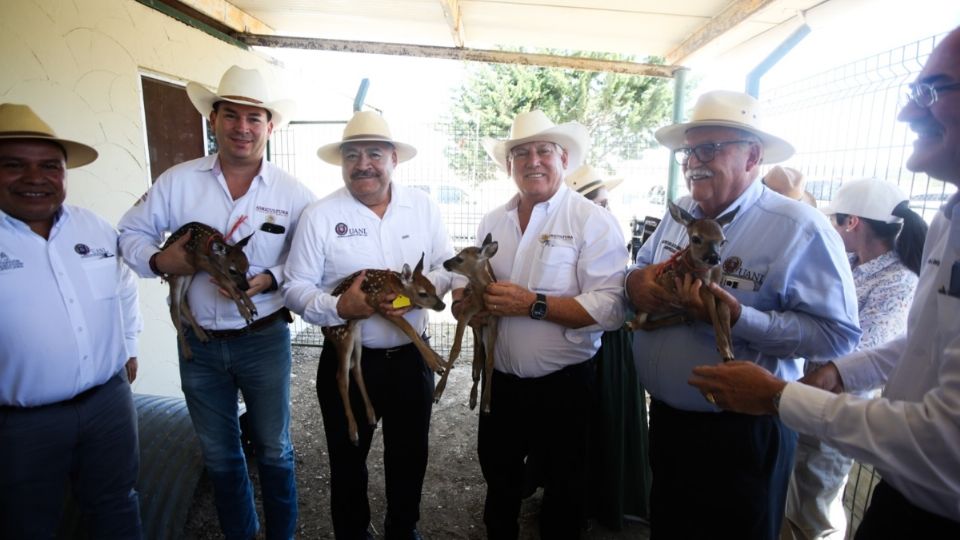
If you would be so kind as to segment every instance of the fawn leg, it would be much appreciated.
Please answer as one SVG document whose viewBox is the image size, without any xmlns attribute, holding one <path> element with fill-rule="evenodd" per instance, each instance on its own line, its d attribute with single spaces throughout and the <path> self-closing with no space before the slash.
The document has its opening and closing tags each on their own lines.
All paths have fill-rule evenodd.
<svg viewBox="0 0 960 540">
<path fill-rule="evenodd" d="M 364 403 L 368 424 L 373 426 L 377 423 L 375 412 L 367 392 L 362 372 L 362 348 L 361 325 L 357 323 L 352 333 L 353 337 L 351 369 L 355 380 Z"/>
<path fill-rule="evenodd" d="M 472 410 L 477 406 L 478 388 L 483 370 L 485 354 L 485 348 L 482 336 L 482 331 L 472 327 L 473 332 L 474 346 L 474 352 L 472 368 L 472 379 L 473 381 L 470 393 L 469 407 Z"/>
<path fill-rule="evenodd" d="M 481 413 L 490 413 L 491 409 L 491 397 L 492 379 L 494 367 L 494 352 L 498 331 L 498 321 L 495 317 L 488 325 L 488 330 L 485 349 L 485 366 L 482 396 L 481 401 Z"/>
<path fill-rule="evenodd" d="M 456 359 L 459 357 L 464 331 L 467 325 L 466 323 L 470 318 L 467 313 L 462 313 L 460 318 L 458 319 L 454 341 L 452 345 L 448 362 L 444 366 L 444 371 L 436 385 L 433 397 L 435 403 L 438 402 L 445 388 L 446 381 Z"/>
<path fill-rule="evenodd" d="M 408 336 L 421 354 L 430 369 L 436 373 L 443 374 L 443 359 L 426 344 L 407 321 L 402 317 L 392 316 L 386 318 L 395 325 Z"/>
<path fill-rule="evenodd" d="M 733 356 L 730 333 L 730 314 L 729 307 L 718 300 L 713 294 L 709 293 L 709 289 L 703 287 L 700 292 L 701 298 L 706 307 L 714 329 L 715 337 L 717 348 L 724 362 L 733 360 Z"/>
<path fill-rule="evenodd" d="M 333 337 L 338 356 L 337 384 L 343 405 L 347 422 L 348 432 L 351 443 L 358 445 L 359 438 L 357 426 L 349 398 L 349 386 L 350 362 L 353 352 L 354 343 L 351 335 L 355 321 L 350 321 L 346 327 L 332 330 L 338 334 L 334 337 L 332 332 L 330 337 Z"/>
</svg>

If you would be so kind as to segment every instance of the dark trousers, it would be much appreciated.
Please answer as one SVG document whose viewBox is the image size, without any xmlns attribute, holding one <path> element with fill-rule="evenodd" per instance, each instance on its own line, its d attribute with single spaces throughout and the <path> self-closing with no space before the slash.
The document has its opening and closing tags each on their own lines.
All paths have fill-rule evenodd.
<svg viewBox="0 0 960 540">
<path fill-rule="evenodd" d="M 734 413 L 691 412 L 674 408 L 661 401 L 653 400 L 650 414 L 650 450 L 653 480 L 651 494 L 651 538 L 692 540 L 713 538 L 778 539 L 784 510 L 786 492 L 798 436 L 774 416 L 753 416 Z"/>
<path fill-rule="evenodd" d="M 402 538 L 410 535 L 419 519 L 419 507 L 428 454 L 428 441 L 430 418 L 433 403 L 434 377 L 416 348 L 412 344 L 393 349 L 363 349 L 361 362 L 365 384 L 372 404 L 383 426 L 384 465 L 387 511 L 384 527 L 387 539 Z M 365 409 L 354 378 L 350 379 L 350 401 L 359 429 L 359 443 L 356 447 L 350 442 L 344 410 L 336 382 L 337 356 L 333 344 L 325 344 L 320 357 L 317 378 L 317 393 L 324 423 L 331 470 L 331 509 L 334 532 L 337 539 L 365 539 L 370 521 L 370 513 L 367 493 L 368 473 L 366 461 L 375 427 L 367 425 Z"/>
<path fill-rule="evenodd" d="M 33 408 L 0 407 L 0 538 L 53 538 L 61 516 L 65 488 L 68 478 L 89 537 L 99 539 L 137 539 L 141 537 L 138 494 L 135 489 L 139 466 L 137 419 L 129 385 L 122 371 L 105 383 L 71 400 Z"/>
<path fill-rule="evenodd" d="M 912 503 L 883 479 L 875 488 L 870 503 L 855 535 L 855 540 L 898 540 L 907 538 L 928 539 L 960 539 L 960 523 L 922 509 Z"/>
<path fill-rule="evenodd" d="M 480 415 L 478 435 L 478 456 L 487 487 L 484 512 L 484 521 L 489 539 L 516 539 L 519 533 L 518 521 L 523 491 L 525 458 L 534 453 L 541 462 L 544 491 L 540 515 L 540 537 L 546 540 L 561 538 L 579 538 L 584 521 L 587 486 L 586 463 L 588 430 L 595 376 L 593 362 L 587 361 L 539 378 L 521 378 L 495 371 L 492 380 L 491 413 Z"/>
</svg>

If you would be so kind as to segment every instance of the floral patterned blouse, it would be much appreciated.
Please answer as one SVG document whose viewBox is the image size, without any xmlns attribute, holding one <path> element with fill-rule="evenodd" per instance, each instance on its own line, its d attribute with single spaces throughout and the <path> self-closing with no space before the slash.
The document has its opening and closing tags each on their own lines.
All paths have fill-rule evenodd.
<svg viewBox="0 0 960 540">
<path fill-rule="evenodd" d="M 904 333 L 906 329 L 907 317 L 919 277 L 901 263 L 896 252 L 892 250 L 862 265 L 857 265 L 856 255 L 851 255 L 851 264 L 857 295 L 859 319 L 863 334 L 856 350 L 876 347 Z"/>
</svg>

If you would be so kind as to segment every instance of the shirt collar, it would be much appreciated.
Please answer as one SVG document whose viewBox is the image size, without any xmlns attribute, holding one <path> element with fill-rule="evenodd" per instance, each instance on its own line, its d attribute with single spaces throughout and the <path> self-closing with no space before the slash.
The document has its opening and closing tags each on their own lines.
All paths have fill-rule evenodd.
<svg viewBox="0 0 960 540">
<path fill-rule="evenodd" d="M 560 186 L 555 194 L 548 200 L 534 205 L 534 207 L 544 205 L 544 210 L 548 215 L 554 207 L 555 209 L 563 199 L 570 191 L 570 189 L 565 182 L 561 182 Z M 506 210 L 517 210 L 520 200 L 519 190 L 508 202 L 506 206 Z"/>
<path fill-rule="evenodd" d="M 216 177 L 220 176 L 222 172 L 219 160 L 219 154 L 215 153 L 204 157 L 197 163 L 197 171 L 209 171 Z M 255 177 L 255 178 L 261 178 L 268 186 L 271 182 L 270 176 L 265 173 L 268 166 L 266 158 L 261 158 L 261 165 Z"/>
<path fill-rule="evenodd" d="M 51 230 L 51 237 L 55 230 L 59 228 L 62 224 L 69 220 L 71 213 L 67 204 L 61 204 L 59 210 L 55 213 Z M 16 229 L 29 230 L 29 226 L 24 222 L 0 210 L 0 224 Z"/>
<path fill-rule="evenodd" d="M 871 276 L 898 262 L 899 258 L 895 251 L 891 250 L 867 262 L 853 268 L 853 272 L 859 275 L 866 276 Z M 851 263 L 855 263 L 857 259 L 854 254 L 851 258 Z"/>
</svg>

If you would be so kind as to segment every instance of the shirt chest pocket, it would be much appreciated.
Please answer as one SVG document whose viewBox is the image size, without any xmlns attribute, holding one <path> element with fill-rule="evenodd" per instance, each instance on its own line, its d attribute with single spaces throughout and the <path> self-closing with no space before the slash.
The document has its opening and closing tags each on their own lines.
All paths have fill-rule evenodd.
<svg viewBox="0 0 960 540">
<path fill-rule="evenodd" d="M 532 290 L 545 293 L 561 293 L 570 294 L 578 292 L 576 271 L 578 252 L 574 246 L 570 245 L 556 245 L 543 246 L 537 255 L 530 273 Z"/>
<path fill-rule="evenodd" d="M 114 257 L 99 258 L 82 261 L 81 265 L 87 281 L 91 295 L 95 300 L 114 298 L 117 294 L 119 275 L 118 260 L 115 256 Z"/>
</svg>

